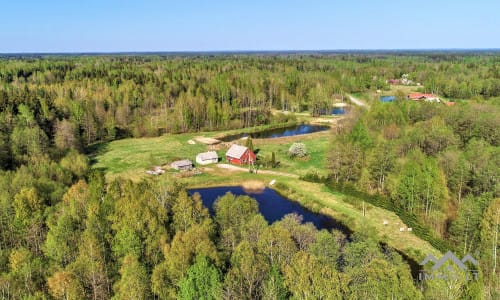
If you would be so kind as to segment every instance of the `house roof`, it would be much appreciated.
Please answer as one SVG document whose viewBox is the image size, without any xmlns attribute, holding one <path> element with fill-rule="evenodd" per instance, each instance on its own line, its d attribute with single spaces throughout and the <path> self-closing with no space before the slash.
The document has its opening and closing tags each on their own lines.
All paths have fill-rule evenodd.
<svg viewBox="0 0 500 300">
<path fill-rule="evenodd" d="M 207 152 L 200 153 L 196 156 L 201 160 L 209 160 L 218 159 L 218 156 L 216 152 L 214 151 L 209 151 Z"/>
<path fill-rule="evenodd" d="M 242 156 L 248 149 L 247 147 L 238 145 L 234 143 L 226 153 L 226 156 L 229 156 L 235 158 L 241 158 Z"/>
<path fill-rule="evenodd" d="M 184 159 L 186 160 L 181 160 L 172 162 L 171 165 L 173 167 L 177 167 L 192 166 L 193 164 L 190 160 Z"/>
<path fill-rule="evenodd" d="M 408 96 L 408 98 L 413 99 L 423 99 L 421 98 L 433 99 L 438 98 L 437 96 L 433 94 L 415 93 L 410 93 Z"/>
</svg>

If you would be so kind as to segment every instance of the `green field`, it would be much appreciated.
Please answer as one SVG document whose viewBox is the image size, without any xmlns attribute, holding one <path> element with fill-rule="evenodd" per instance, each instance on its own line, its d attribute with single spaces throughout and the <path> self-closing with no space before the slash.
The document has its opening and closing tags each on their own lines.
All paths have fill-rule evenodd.
<svg viewBox="0 0 500 300">
<path fill-rule="evenodd" d="M 151 138 L 129 139 L 118 140 L 107 143 L 98 144 L 94 146 L 95 151 L 91 155 L 91 159 L 94 163 L 93 168 L 99 169 L 103 170 L 108 178 L 113 178 L 119 176 L 132 179 L 137 179 L 146 175 L 144 171 L 155 165 L 162 165 L 173 161 L 177 159 L 188 158 L 193 160 L 197 153 L 206 151 L 206 146 L 199 143 L 190 146 L 187 141 L 200 134 L 184 134 L 182 135 L 166 135 L 159 137 Z"/>
<path fill-rule="evenodd" d="M 133 179 L 137 179 L 147 175 L 143 172 L 155 165 L 164 165 L 178 159 L 191 159 L 194 163 L 196 154 L 209 150 L 207 146 L 198 142 L 192 146 L 188 141 L 198 136 L 214 137 L 255 130 L 265 129 L 267 127 L 257 127 L 250 129 L 201 133 L 171 134 L 153 138 L 131 138 L 93 145 L 93 151 L 90 156 L 93 162 L 93 168 L 104 170 L 108 178 L 114 178 L 118 176 Z M 316 133 L 316 134 L 284 138 L 255 140 L 254 144 L 259 157 L 270 157 L 272 152 L 276 152 L 276 158 L 281 166 L 272 170 L 283 172 L 290 172 L 295 174 L 304 175 L 309 172 L 316 172 L 325 176 L 324 162 L 330 138 L 327 132 Z M 295 141 L 305 143 L 310 155 L 307 159 L 290 159 L 287 154 L 289 147 Z M 224 158 L 225 148 L 217 151 L 220 157 Z"/>
</svg>

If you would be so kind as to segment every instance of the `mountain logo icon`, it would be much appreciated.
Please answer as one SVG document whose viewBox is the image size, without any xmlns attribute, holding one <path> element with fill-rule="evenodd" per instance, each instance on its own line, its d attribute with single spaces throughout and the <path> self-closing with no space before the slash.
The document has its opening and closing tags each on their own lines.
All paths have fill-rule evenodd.
<svg viewBox="0 0 500 300">
<path fill-rule="evenodd" d="M 469 268 L 464 264 L 469 261 L 472 265 L 477 266 L 478 264 L 477 260 L 473 258 L 470 254 L 468 254 L 461 260 L 455 255 L 450 251 L 448 251 L 441 259 L 437 259 L 431 254 L 426 257 L 419 265 L 424 266 L 428 263 L 432 261 L 434 264 L 431 269 L 434 271 L 439 269 L 442 265 L 448 261 L 449 261 L 453 262 L 456 266 L 465 271 Z"/>
</svg>

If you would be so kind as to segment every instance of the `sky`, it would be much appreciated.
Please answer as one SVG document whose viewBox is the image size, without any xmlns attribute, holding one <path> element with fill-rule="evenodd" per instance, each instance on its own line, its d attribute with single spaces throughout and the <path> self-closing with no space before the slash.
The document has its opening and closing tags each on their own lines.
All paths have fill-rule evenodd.
<svg viewBox="0 0 500 300">
<path fill-rule="evenodd" d="M 146 0 L 139 1 L 123 0 L 0 0 L 0 53 L 79 52 L 191 51 L 326 50 L 355 49 L 443 49 L 500 48 L 500 0 L 343 0 L 266 0 L 197 0 L 170 1 Z"/>
</svg>

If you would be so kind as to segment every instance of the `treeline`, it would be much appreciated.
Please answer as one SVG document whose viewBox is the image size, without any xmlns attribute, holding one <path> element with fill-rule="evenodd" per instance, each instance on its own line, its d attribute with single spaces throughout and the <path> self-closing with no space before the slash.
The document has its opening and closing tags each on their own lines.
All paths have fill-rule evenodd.
<svg viewBox="0 0 500 300">
<path fill-rule="evenodd" d="M 42 130 L 48 137 L 58 133 L 86 145 L 96 141 L 113 139 L 126 136 L 152 136 L 167 132 L 178 132 L 238 128 L 277 122 L 286 122 L 288 117 L 281 114 L 273 114 L 274 109 L 294 112 L 307 111 L 316 114 L 330 109 L 334 98 L 342 99 L 346 93 L 388 88 L 386 79 L 399 78 L 407 72 L 411 79 L 424 85 L 424 91 L 437 93 L 450 98 L 468 98 L 487 99 L 500 97 L 499 56 L 475 56 L 445 55 L 434 58 L 422 56 L 342 56 L 295 56 L 163 57 L 149 56 L 141 57 L 119 56 L 26 58 L 22 59 L 0 59 L 0 110 L 3 119 L 13 120 L 21 110 L 29 110 Z"/>
<path fill-rule="evenodd" d="M 408 266 L 398 253 L 377 243 L 373 231 L 355 235 L 349 240 L 340 232 L 319 231 L 311 224 L 301 224 L 301 217 L 291 214 L 270 226 L 258 212 L 258 203 L 250 197 L 227 194 L 216 201 L 214 217 L 209 215 L 198 194 L 191 196 L 178 184 L 161 180 L 136 183 L 118 180 L 107 184 L 101 173 L 91 173 L 88 178 L 79 180 L 66 191 L 59 202 L 49 203 L 42 192 L 24 182 L 12 183 L 2 179 L 2 191 L 14 202 L 2 203 L 3 220 L 0 235 L 3 246 L 0 253 L 0 293 L 4 299 L 270 299 L 364 299 L 373 298 L 414 299 L 442 299 L 449 296 L 478 295 L 466 289 L 463 281 L 452 288 L 443 288 L 439 281 L 423 286 L 415 286 Z"/>
<path fill-rule="evenodd" d="M 400 101 L 393 103 L 375 103 L 370 110 L 348 120 L 334 140 L 327 162 L 331 174 L 323 180 L 334 188 L 347 187 L 346 191 L 353 187 L 376 196 L 366 201 L 400 212 L 401 217 L 411 224 L 415 218 L 419 221 L 417 233 L 428 237 L 438 248 L 442 248 L 438 238 L 446 240 L 448 251 L 450 246 L 459 255 L 476 254 L 480 260 L 486 289 L 486 298 L 493 299 L 498 297 L 500 272 L 495 262 L 499 259 L 498 225 L 500 214 L 500 186 L 498 178 L 500 171 L 500 122 L 498 105 L 465 103 L 451 107 L 430 103 L 418 103 L 407 101 Z M 309 180 L 319 180 L 314 176 L 310 176 Z M 429 236 L 429 230 L 435 234 Z"/>
<path fill-rule="evenodd" d="M 481 103 L 448 107 L 414 103 L 374 104 L 369 112 L 345 128 L 336 141 L 330 156 L 331 182 L 352 184 L 371 193 L 381 193 L 402 209 L 413 215 L 464 252 L 479 249 L 486 290 L 492 298 L 496 297 L 498 268 L 493 268 L 495 233 L 498 229 L 498 105 L 498 56 L 456 56 L 436 58 L 391 56 L 283 57 L 238 56 L 185 58 L 139 57 L 61 57 L 0 60 L 0 294 L 5 299 L 42 299 L 173 298 L 196 299 L 203 290 L 204 297 L 281 299 L 291 297 L 302 299 L 321 298 L 415 298 L 476 297 L 481 290 L 462 283 L 449 286 L 414 286 L 408 267 L 396 253 L 375 243 L 371 233 L 355 236 L 351 243 L 337 232 L 318 231 L 310 225 L 300 225 L 294 215 L 269 226 L 257 212 L 255 202 L 248 198 L 232 199 L 230 195 L 219 201 L 215 216 L 209 216 L 196 196 L 190 197 L 175 183 L 104 182 L 102 173 L 89 173 L 89 159 L 81 153 L 93 142 L 129 136 L 157 135 L 161 133 L 236 128 L 293 120 L 293 114 L 278 114 L 275 110 L 320 112 L 345 93 L 388 88 L 384 79 L 400 77 L 403 73 L 435 90 L 430 79 L 440 77 L 437 89 L 450 86 L 487 86 L 480 89 L 464 88 Z"/>
</svg>

